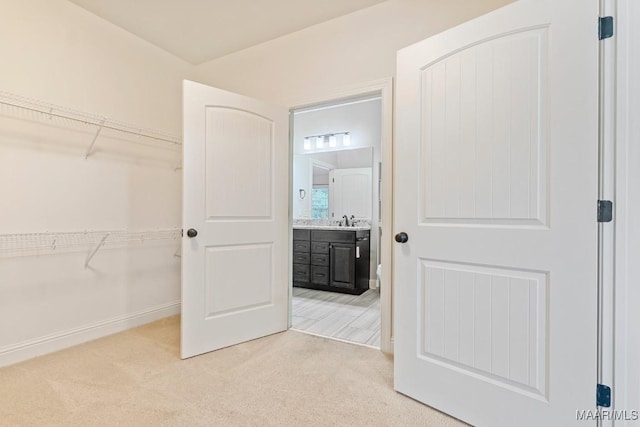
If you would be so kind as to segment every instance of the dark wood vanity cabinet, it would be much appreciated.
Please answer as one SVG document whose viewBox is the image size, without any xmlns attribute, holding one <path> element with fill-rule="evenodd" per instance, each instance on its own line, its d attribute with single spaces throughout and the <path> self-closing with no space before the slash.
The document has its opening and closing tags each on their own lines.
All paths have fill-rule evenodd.
<svg viewBox="0 0 640 427">
<path fill-rule="evenodd" d="M 361 294 L 369 288 L 369 277 L 370 261 L 369 248 L 369 230 L 324 230 L 294 229 L 293 236 L 293 286 L 355 294 Z"/>
</svg>

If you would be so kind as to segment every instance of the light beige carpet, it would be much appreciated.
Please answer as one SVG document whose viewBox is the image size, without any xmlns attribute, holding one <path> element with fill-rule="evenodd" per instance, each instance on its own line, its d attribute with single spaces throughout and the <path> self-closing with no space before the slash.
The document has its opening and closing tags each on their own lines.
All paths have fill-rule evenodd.
<svg viewBox="0 0 640 427">
<path fill-rule="evenodd" d="M 16 365 L 0 369 L 0 426 L 332 426 L 456 426 L 462 423 L 393 391 L 392 384 L 392 361 L 377 350 L 289 331 L 183 361 L 179 359 L 179 317 L 173 317 Z"/>
</svg>

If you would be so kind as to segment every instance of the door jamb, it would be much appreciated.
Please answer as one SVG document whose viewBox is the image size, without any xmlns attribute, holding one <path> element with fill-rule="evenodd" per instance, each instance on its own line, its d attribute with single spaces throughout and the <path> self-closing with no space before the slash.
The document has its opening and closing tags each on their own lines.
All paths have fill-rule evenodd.
<svg viewBox="0 0 640 427">
<path fill-rule="evenodd" d="M 640 136 L 640 127 L 634 124 L 633 116 L 640 108 L 640 85 L 636 83 L 633 74 L 640 66 L 640 54 L 636 48 L 640 45 L 635 41 L 639 32 L 638 27 L 640 20 L 640 7 L 633 0 L 617 0 L 614 18 L 616 23 L 615 46 L 615 123 L 615 168 L 614 227 L 615 241 L 614 294 L 612 309 L 614 314 L 613 361 L 612 387 L 613 391 L 612 409 L 637 416 L 639 410 L 640 394 L 640 335 L 635 327 L 640 321 L 640 311 L 636 310 L 640 302 L 640 289 L 637 285 L 640 280 L 640 270 L 635 261 L 640 253 L 640 230 L 637 216 L 640 209 L 640 196 L 635 186 L 640 176 L 640 172 L 634 167 L 640 157 L 637 141 Z M 636 420 L 625 419 L 619 422 L 615 420 L 615 425 L 627 426 L 635 425 Z"/>
<path fill-rule="evenodd" d="M 381 97 L 381 161 L 383 165 L 381 179 L 381 193 L 385 196 L 382 201 L 381 224 L 382 232 L 380 246 L 381 250 L 380 261 L 382 265 L 380 294 L 381 300 L 381 337 L 380 348 L 382 352 L 393 355 L 393 321 L 392 304 L 393 286 L 392 279 L 393 261 L 392 257 L 393 193 L 393 95 L 393 79 L 389 77 L 348 87 L 334 92 L 328 91 L 317 92 L 289 104 L 290 112 L 294 110 L 344 99 L 374 93 L 379 93 Z M 289 231 L 293 224 L 292 201 L 292 194 L 289 190 Z M 293 155 L 292 132 L 290 132 L 289 144 L 290 148 L 290 169 L 292 164 L 291 160 Z M 289 308 L 289 326 L 291 326 L 291 310 L 292 292 L 290 287 Z M 289 282 L 292 283 L 292 263 L 289 261 Z M 293 121 L 292 114 L 290 114 L 290 129 L 292 129 Z M 291 258 L 292 250 L 290 246 L 289 257 Z M 289 174 L 292 181 L 292 169 Z M 292 244 L 290 234 L 289 245 Z"/>
</svg>

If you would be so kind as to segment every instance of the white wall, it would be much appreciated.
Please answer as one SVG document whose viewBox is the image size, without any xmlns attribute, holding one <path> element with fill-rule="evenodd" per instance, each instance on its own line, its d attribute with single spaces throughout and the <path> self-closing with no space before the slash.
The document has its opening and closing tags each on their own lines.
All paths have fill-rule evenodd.
<svg viewBox="0 0 640 427">
<path fill-rule="evenodd" d="M 344 148 L 348 149 L 379 146 L 381 137 L 381 102 L 379 98 L 318 109 L 298 111 L 294 112 L 293 127 L 293 149 L 295 154 L 315 153 L 319 152 L 334 151 Z M 342 147 L 317 149 L 312 141 L 311 150 L 304 150 L 303 145 L 305 136 L 330 134 L 349 131 L 351 141 L 349 147 Z M 340 145 L 342 137 L 338 137 L 336 142 Z"/>
<path fill-rule="evenodd" d="M 181 173 L 174 170 L 180 159 L 180 148 L 165 146 L 146 146 L 109 138 L 99 138 L 94 155 L 85 161 L 84 152 L 93 138 L 90 132 L 78 130 L 57 119 L 46 125 L 7 117 L 11 112 L 5 106 L 0 113 L 0 234 L 113 229 L 142 230 L 181 227 Z M 148 44 L 65 0 L 23 0 L 3 2 L 0 18 L 0 58 L 0 90 L 70 107 L 174 134 L 181 135 L 181 80 L 191 77 L 192 66 Z M 157 317 L 177 312 L 180 295 L 180 262 L 173 256 L 178 244 L 175 240 L 117 249 L 102 249 L 95 257 L 89 269 L 84 269 L 85 252 L 23 257 L 0 257 L 0 365 L 12 362 Z"/>
<path fill-rule="evenodd" d="M 395 59 L 397 50 L 511 2 L 511 0 L 390 0 L 374 6 L 223 57 L 197 66 L 197 79 L 204 83 L 289 106 L 294 106 L 309 94 L 316 95 L 324 91 L 330 93 L 342 88 L 395 75 Z"/>
</svg>

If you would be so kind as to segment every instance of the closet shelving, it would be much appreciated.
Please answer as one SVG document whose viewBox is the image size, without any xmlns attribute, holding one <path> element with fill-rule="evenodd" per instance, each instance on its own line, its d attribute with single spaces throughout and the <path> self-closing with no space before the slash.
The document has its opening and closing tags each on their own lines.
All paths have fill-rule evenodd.
<svg viewBox="0 0 640 427">
<path fill-rule="evenodd" d="M 85 262 L 85 269 L 89 264 L 98 251 L 104 247 L 120 247 L 132 244 L 142 244 L 149 241 L 171 240 L 176 241 L 180 239 L 182 234 L 181 229 L 162 229 L 160 230 L 138 231 L 112 230 L 94 231 L 59 232 L 0 234 L 0 257 L 9 257 L 51 254 L 59 252 L 73 252 L 87 250 L 87 256 Z"/>
<path fill-rule="evenodd" d="M 40 121 L 55 121 L 60 124 L 71 123 L 85 127 L 93 132 L 92 138 L 88 143 L 88 147 L 85 153 L 85 158 L 90 156 L 103 130 L 107 129 L 113 131 L 144 138 L 150 141 L 176 145 L 181 145 L 181 139 L 177 136 L 157 130 L 141 128 L 134 125 L 102 116 L 80 111 L 54 104 L 44 102 L 34 99 L 25 97 L 4 91 L 0 91 L 0 104 L 3 114 L 8 114 L 15 117 Z"/>
<path fill-rule="evenodd" d="M 120 247 L 152 241 L 171 240 L 178 241 L 181 237 L 181 228 L 141 231 L 115 230 L 0 234 L 0 258 L 52 254 L 64 252 L 76 252 L 87 251 L 84 265 L 86 269 L 95 255 L 104 247 Z M 136 141 L 140 138 L 144 138 L 144 142 L 181 145 L 182 141 L 179 137 L 162 131 L 140 127 L 103 116 L 77 110 L 0 90 L 0 116 L 3 116 L 87 131 L 91 136 L 87 142 L 86 159 L 90 156 L 103 130 L 110 130 L 109 134 L 134 136 Z M 180 256 L 179 248 L 174 256 Z"/>
</svg>

